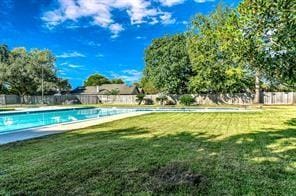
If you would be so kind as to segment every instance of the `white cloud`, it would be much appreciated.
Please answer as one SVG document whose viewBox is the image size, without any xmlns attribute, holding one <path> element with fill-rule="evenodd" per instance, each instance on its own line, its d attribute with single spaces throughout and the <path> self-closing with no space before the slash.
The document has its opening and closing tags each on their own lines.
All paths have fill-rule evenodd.
<svg viewBox="0 0 296 196">
<path fill-rule="evenodd" d="M 68 64 L 68 67 L 73 68 L 82 68 L 84 66 L 73 64 Z"/>
<path fill-rule="evenodd" d="M 144 36 L 137 36 L 136 39 L 141 40 L 146 39 L 146 37 Z"/>
<path fill-rule="evenodd" d="M 71 70 L 68 68 L 83 68 L 83 66 L 82 65 L 74 64 L 68 62 L 64 62 L 59 65 L 61 65 L 63 70 L 59 70 L 59 71 L 63 71 L 67 70 L 67 71 Z"/>
<path fill-rule="evenodd" d="M 160 17 L 162 21 L 162 24 L 173 24 L 177 21 L 174 19 L 173 20 L 171 13 L 165 13 L 161 16 Z"/>
<path fill-rule="evenodd" d="M 156 18 L 152 18 L 152 20 L 148 23 L 152 25 L 159 23 L 159 20 Z"/>
<path fill-rule="evenodd" d="M 155 0 L 155 1 L 160 3 L 162 6 L 166 6 L 169 7 L 184 3 L 186 0 Z M 197 3 L 202 3 L 209 2 L 213 2 L 216 0 L 193 0 Z"/>
<path fill-rule="evenodd" d="M 126 69 L 128 70 L 123 70 L 122 72 L 127 74 L 134 75 L 139 75 L 143 73 L 134 69 Z"/>
<path fill-rule="evenodd" d="M 93 41 L 89 41 L 88 43 L 87 41 L 87 45 L 95 47 L 99 47 L 102 45 L 99 43 L 97 43 Z"/>
<path fill-rule="evenodd" d="M 216 0 L 193 0 L 197 3 L 201 3 L 210 2 L 214 2 Z"/>
<path fill-rule="evenodd" d="M 85 18 L 90 19 L 92 25 L 97 25 L 103 28 L 110 30 L 113 38 L 118 37 L 119 33 L 124 30 L 123 26 L 114 20 L 112 12 L 116 10 L 126 11 L 127 14 L 130 18 L 130 22 L 132 25 L 137 24 L 147 23 L 151 24 L 155 24 L 160 22 L 164 24 L 172 24 L 174 20 L 170 13 L 161 11 L 160 7 L 153 7 L 152 1 L 144 0 L 58 0 L 58 8 L 48 11 L 43 14 L 42 19 L 46 24 L 47 28 L 53 28 L 58 25 L 64 22 L 69 21 L 78 23 L 79 19 Z M 161 4 L 165 5 L 170 6 L 177 4 L 181 0 L 162 0 Z"/>
<path fill-rule="evenodd" d="M 73 52 L 66 52 L 56 56 L 58 58 L 68 58 L 81 57 L 85 57 L 85 55 L 81 53 L 75 51 Z"/>
<path fill-rule="evenodd" d="M 115 38 L 118 37 L 119 33 L 124 30 L 123 26 L 117 23 L 113 24 L 111 24 L 109 28 L 112 34 L 111 38 Z"/>
<path fill-rule="evenodd" d="M 56 72 L 58 72 L 58 74 L 65 76 L 66 74 L 67 73 L 63 70 L 60 69 Z"/>
<path fill-rule="evenodd" d="M 118 74 L 118 73 L 111 72 L 113 73 L 111 73 L 111 77 L 116 78 L 120 78 L 124 80 L 125 82 L 130 83 L 138 82 L 140 79 L 142 75 L 142 72 L 139 71 L 134 69 L 129 69 L 121 71 L 122 72 Z"/>
<path fill-rule="evenodd" d="M 159 1 L 163 6 L 167 6 L 170 7 L 175 5 L 184 3 L 186 1 L 184 0 L 159 0 Z"/>
</svg>

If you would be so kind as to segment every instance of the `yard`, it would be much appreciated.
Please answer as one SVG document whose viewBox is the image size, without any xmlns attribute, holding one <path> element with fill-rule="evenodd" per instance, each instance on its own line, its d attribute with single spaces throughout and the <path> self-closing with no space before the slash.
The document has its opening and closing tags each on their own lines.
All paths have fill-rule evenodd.
<svg viewBox="0 0 296 196">
<path fill-rule="evenodd" d="M 0 195 L 11 194 L 41 195 L 88 194 L 153 193 L 205 194 L 216 195 L 226 194 L 237 195 L 247 194 L 254 195 L 293 195 L 296 191 L 296 107 L 267 107 L 263 111 L 248 113 L 158 113 L 125 119 L 89 128 L 27 141 L 0 146 Z"/>
</svg>

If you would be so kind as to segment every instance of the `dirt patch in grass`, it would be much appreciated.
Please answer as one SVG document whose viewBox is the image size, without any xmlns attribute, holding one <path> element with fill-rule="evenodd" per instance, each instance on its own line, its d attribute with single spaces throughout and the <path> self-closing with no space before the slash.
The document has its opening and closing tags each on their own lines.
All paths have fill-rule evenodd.
<svg viewBox="0 0 296 196">
<path fill-rule="evenodd" d="M 189 169 L 187 165 L 183 163 L 174 162 L 161 167 L 154 168 L 150 173 L 150 177 L 153 179 L 153 183 L 151 187 L 149 187 L 153 189 L 152 191 L 160 192 L 165 191 L 172 191 L 185 188 L 185 189 L 192 188 L 196 189 L 198 187 L 199 189 L 205 186 L 206 178 L 203 174 L 196 173 Z"/>
</svg>

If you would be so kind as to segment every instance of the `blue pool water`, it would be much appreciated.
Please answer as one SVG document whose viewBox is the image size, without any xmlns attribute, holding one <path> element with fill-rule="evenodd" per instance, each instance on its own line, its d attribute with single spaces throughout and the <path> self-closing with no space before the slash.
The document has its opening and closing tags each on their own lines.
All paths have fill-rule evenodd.
<svg viewBox="0 0 296 196">
<path fill-rule="evenodd" d="M 15 131 L 22 129 L 31 128 L 50 125 L 62 123 L 72 122 L 96 118 L 118 114 L 125 113 L 132 111 L 127 109 L 110 109 L 88 108 L 76 108 L 74 109 L 53 110 L 47 111 L 36 111 L 4 113 L 2 115 L 0 112 L 0 134 Z"/>
</svg>

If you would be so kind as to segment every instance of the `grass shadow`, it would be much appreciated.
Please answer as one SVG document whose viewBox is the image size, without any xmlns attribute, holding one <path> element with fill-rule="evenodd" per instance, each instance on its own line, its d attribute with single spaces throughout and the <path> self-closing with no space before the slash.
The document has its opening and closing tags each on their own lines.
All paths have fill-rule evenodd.
<svg viewBox="0 0 296 196">
<path fill-rule="evenodd" d="M 285 123 L 288 125 L 292 126 L 296 126 L 296 118 L 293 118 L 289 120 Z"/>
</svg>

